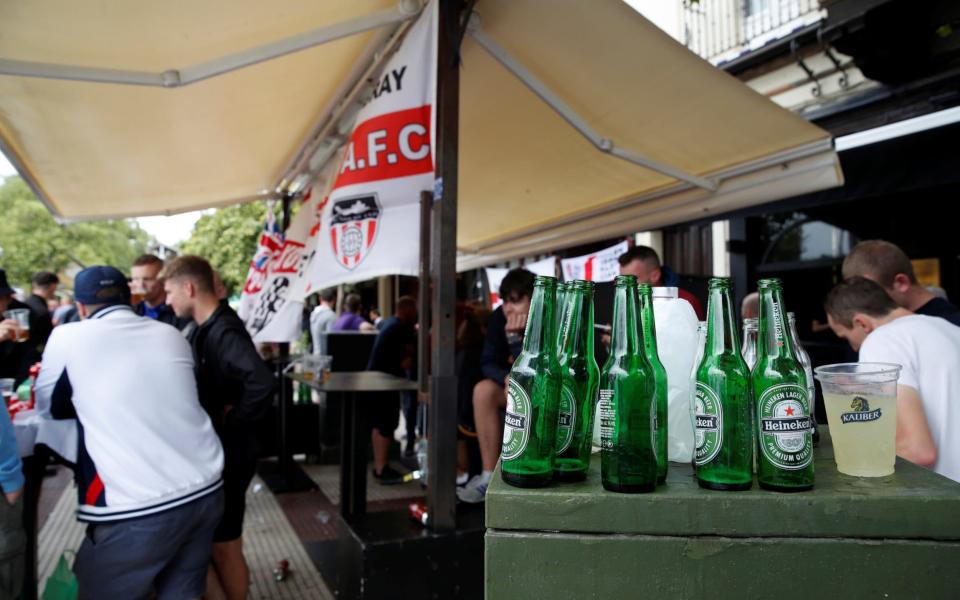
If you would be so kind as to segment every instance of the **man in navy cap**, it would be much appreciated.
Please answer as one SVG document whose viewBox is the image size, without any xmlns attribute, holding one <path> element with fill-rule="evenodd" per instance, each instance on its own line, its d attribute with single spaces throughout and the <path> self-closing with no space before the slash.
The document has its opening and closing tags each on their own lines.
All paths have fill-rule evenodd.
<svg viewBox="0 0 960 600">
<path fill-rule="evenodd" d="M 80 598 L 194 598 L 203 596 L 214 531 L 223 511 L 222 474 L 224 453 L 210 420 L 198 401 L 190 346 L 177 330 L 157 321 L 136 315 L 129 303 L 129 289 L 125 277 L 114 267 L 96 266 L 81 271 L 75 279 L 75 298 L 82 321 L 55 327 L 46 347 L 36 388 L 38 412 L 58 418 L 77 418 L 80 432 L 76 471 L 79 496 L 78 520 L 89 524 L 75 562 Z"/>
</svg>

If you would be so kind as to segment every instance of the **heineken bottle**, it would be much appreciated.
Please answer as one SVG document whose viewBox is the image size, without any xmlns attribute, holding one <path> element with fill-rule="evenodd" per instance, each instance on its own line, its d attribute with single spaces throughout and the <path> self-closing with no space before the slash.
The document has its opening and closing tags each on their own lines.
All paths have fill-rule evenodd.
<svg viewBox="0 0 960 600">
<path fill-rule="evenodd" d="M 705 349 L 697 371 L 695 398 L 695 458 L 697 479 L 700 487 L 721 490 L 748 490 L 752 484 L 753 434 L 752 427 L 752 400 L 750 372 L 741 354 L 731 294 L 730 278 L 712 278 L 709 283 L 709 295 Z"/>
<path fill-rule="evenodd" d="M 806 376 L 793 348 L 783 303 L 781 283 L 779 279 L 764 279 L 759 282 L 760 304 L 759 329 L 757 344 L 757 361 L 752 373 L 752 378 L 756 412 L 758 444 L 758 481 L 762 488 L 786 492 L 808 490 L 813 487 L 814 479 L 812 451 L 811 421 Z"/>
<path fill-rule="evenodd" d="M 512 367 L 507 388 L 507 404 L 501 458 L 501 475 L 504 482 L 519 487 L 542 487 L 552 480 L 561 378 L 557 359 L 555 325 L 556 279 L 552 277 L 536 276 L 522 350 Z"/>
<path fill-rule="evenodd" d="M 654 439 L 653 421 L 656 409 L 654 373 L 641 345 L 638 322 L 638 302 L 635 276 L 628 275 L 616 277 L 610 353 L 601 373 L 598 410 L 601 421 L 601 476 L 603 488 L 611 491 L 631 493 L 655 491 L 657 476 L 657 463 Z"/>
<path fill-rule="evenodd" d="M 815 381 L 813 373 L 812 362 L 809 355 L 800 342 L 796 327 L 795 316 L 793 312 L 788 312 L 788 320 L 791 340 L 798 359 L 806 375 L 813 441 L 815 448 L 818 444 L 819 438 L 816 421 L 816 392 Z"/>
<path fill-rule="evenodd" d="M 557 297 L 555 316 L 555 327 L 557 343 L 557 353 L 558 359 L 561 354 L 562 348 L 564 344 L 566 332 L 564 326 L 568 309 L 568 301 L 567 288 L 573 283 L 562 282 L 557 285 L 556 297 Z"/>
<path fill-rule="evenodd" d="M 566 333 L 560 355 L 561 387 L 554 473 L 555 478 L 562 481 L 578 481 L 586 478 L 590 460 L 594 406 L 599 383 L 599 371 L 594 352 L 594 308 L 593 303 L 594 283 L 586 281 L 576 281 L 568 284 L 567 305 L 563 328 Z"/>
<path fill-rule="evenodd" d="M 757 359 L 758 318 L 745 318 L 743 321 L 743 338 L 742 355 L 749 369 L 753 368 Z"/>
<path fill-rule="evenodd" d="M 653 425 L 654 435 L 654 447 L 656 452 L 658 467 L 657 482 L 664 483 L 667 474 L 668 444 L 668 383 L 666 370 L 659 357 L 657 346 L 652 290 L 652 286 L 646 283 L 638 284 L 638 289 L 642 335 L 642 340 L 644 353 L 653 370 L 655 386 L 655 416 Z"/>
</svg>

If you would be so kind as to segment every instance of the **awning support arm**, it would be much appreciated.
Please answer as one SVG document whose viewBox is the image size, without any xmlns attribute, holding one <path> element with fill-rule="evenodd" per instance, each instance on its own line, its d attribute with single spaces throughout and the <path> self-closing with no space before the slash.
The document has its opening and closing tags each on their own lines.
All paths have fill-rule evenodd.
<svg viewBox="0 0 960 600">
<path fill-rule="evenodd" d="M 419 0 L 399 0 L 394 8 L 367 15 L 348 21 L 324 27 L 181 69 L 171 69 L 159 73 L 43 63 L 0 58 L 0 75 L 6 75 L 115 84 L 137 85 L 173 88 L 181 87 L 292 53 L 384 26 L 405 21 L 419 14 L 421 8 Z"/>
<path fill-rule="evenodd" d="M 628 149 L 617 147 L 611 139 L 603 137 L 596 131 L 579 115 L 495 41 L 482 30 L 474 19 L 469 28 L 470 36 L 485 50 L 598 149 L 621 159 L 641 166 L 710 191 L 716 191 L 718 185 L 715 181 L 694 175 L 662 163 Z"/>
</svg>

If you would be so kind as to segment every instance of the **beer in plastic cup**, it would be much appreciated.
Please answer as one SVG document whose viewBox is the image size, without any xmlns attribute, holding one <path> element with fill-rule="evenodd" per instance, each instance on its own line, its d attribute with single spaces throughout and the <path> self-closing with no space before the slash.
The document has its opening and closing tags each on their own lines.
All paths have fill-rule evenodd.
<svg viewBox="0 0 960 600">
<path fill-rule="evenodd" d="M 30 313 L 29 309 L 11 309 L 3 313 L 4 318 L 16 321 L 18 328 L 14 342 L 25 342 L 29 340 L 30 324 L 29 319 Z"/>
<path fill-rule="evenodd" d="M 841 473 L 861 477 L 879 477 L 893 474 L 896 455 L 896 405 L 897 383 L 901 366 L 887 363 L 846 363 L 822 366 L 815 369 L 815 376 L 821 383 L 837 468 Z"/>
<path fill-rule="evenodd" d="M 326 355 L 320 355 L 308 354 L 303 356 L 302 361 L 302 376 L 308 381 L 313 381 L 317 379 L 324 383 L 329 380 L 330 368 L 332 361 L 332 356 Z"/>
<path fill-rule="evenodd" d="M 2 378 L 0 381 L 0 396 L 1 394 L 5 405 L 8 404 L 10 400 L 15 394 L 15 380 L 11 378 Z"/>
</svg>

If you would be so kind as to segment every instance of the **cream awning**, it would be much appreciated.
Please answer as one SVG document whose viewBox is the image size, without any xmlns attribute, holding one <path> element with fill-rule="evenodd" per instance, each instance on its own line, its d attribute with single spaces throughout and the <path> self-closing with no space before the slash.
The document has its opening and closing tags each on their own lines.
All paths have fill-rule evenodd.
<svg viewBox="0 0 960 600">
<path fill-rule="evenodd" d="M 176 212 L 278 194 L 303 185 L 305 173 L 317 174 L 336 153 L 366 73 L 402 33 L 412 1 L 283 2 L 220 1 L 98 5 L 51 0 L 0 4 L 0 118 L 0 139 L 6 152 L 55 214 L 66 219 L 117 217 Z M 619 0 L 480 0 L 462 52 L 458 247 L 463 268 L 709 216 L 742 207 L 839 185 L 843 179 L 829 134 L 781 108 L 687 50 Z M 102 83 L 62 79 L 66 74 L 93 79 L 104 69 L 164 76 L 180 87 Z M 276 53 L 283 47 L 291 53 L 192 83 L 192 79 Z"/>
</svg>

